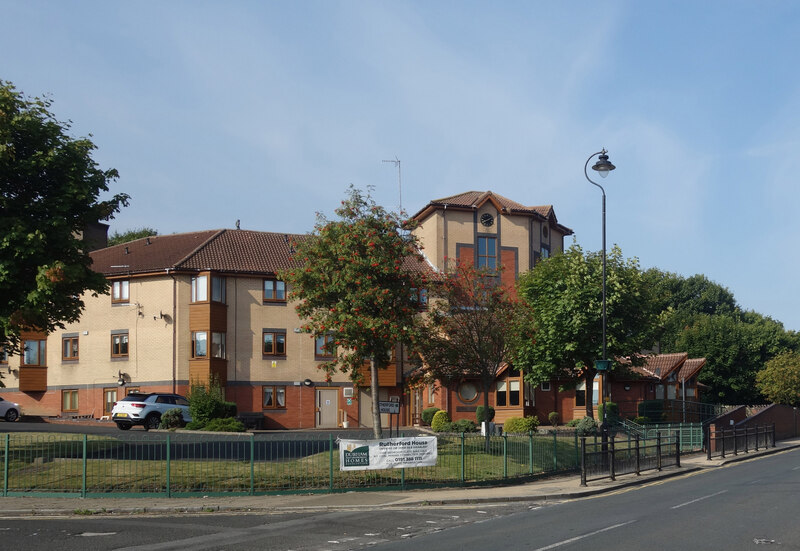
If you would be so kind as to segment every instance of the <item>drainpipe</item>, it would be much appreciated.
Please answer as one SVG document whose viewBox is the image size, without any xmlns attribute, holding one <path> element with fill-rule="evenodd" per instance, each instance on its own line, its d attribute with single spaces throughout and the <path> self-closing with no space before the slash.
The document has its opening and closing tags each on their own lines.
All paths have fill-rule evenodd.
<svg viewBox="0 0 800 551">
<path fill-rule="evenodd" d="M 177 331 L 176 307 L 177 297 L 177 282 L 174 274 L 170 273 L 171 269 L 166 267 L 166 275 L 170 276 L 173 282 L 172 313 L 172 392 L 177 394 L 177 372 L 176 355 L 177 339 L 176 341 Z"/>
</svg>

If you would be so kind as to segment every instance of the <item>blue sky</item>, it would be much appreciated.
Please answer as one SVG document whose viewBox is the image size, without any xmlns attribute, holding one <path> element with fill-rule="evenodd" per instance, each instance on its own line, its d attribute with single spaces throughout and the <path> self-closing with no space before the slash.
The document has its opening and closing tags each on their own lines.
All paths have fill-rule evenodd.
<svg viewBox="0 0 800 551">
<path fill-rule="evenodd" d="M 402 160 L 402 206 L 412 214 L 432 199 L 472 190 L 491 190 L 528 205 L 553 204 L 560 222 L 573 229 L 579 244 L 593 251 L 601 248 L 601 194 L 582 175 L 586 158 L 605 147 L 617 169 L 606 179 L 608 244 L 620 244 L 626 257 L 639 257 L 643 268 L 654 267 L 688 276 L 699 272 L 730 289 L 742 306 L 782 321 L 787 329 L 800 330 L 797 280 L 800 197 L 797 161 L 800 139 L 800 3 L 781 0 L 545 2 L 393 1 L 80 1 L 1 0 L 0 77 L 30 95 L 51 94 L 58 118 L 73 120 L 73 135 L 94 135 L 97 162 L 122 174 L 113 191 L 129 192 L 133 202 L 112 223 L 112 232 L 148 226 L 163 234 L 240 225 L 244 229 L 304 233 L 312 230 L 317 210 L 330 215 L 351 183 L 363 189 L 372 184 L 377 202 L 396 210 L 399 200 L 397 169 L 385 159 Z"/>
</svg>

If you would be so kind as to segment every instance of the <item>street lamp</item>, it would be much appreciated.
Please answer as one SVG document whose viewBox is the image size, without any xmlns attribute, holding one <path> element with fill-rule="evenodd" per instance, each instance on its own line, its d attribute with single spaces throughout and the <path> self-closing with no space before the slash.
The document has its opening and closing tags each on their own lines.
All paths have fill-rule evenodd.
<svg viewBox="0 0 800 551">
<path fill-rule="evenodd" d="M 606 329 L 607 325 L 606 304 L 606 195 L 603 187 L 589 178 L 587 169 L 590 161 L 597 155 L 599 160 L 591 167 L 603 178 L 607 177 L 608 173 L 616 168 L 608 159 L 607 151 L 603 148 L 601 151 L 593 154 L 588 158 L 585 164 L 584 171 L 587 180 L 601 190 L 602 194 L 602 360 L 596 363 L 597 369 L 605 373 L 608 369 L 610 363 L 607 357 L 607 346 Z M 605 408 L 605 397 L 608 393 L 607 384 L 607 378 L 604 374 L 603 381 L 603 403 Z M 607 417 L 607 413 L 604 409 L 604 425 Z"/>
</svg>

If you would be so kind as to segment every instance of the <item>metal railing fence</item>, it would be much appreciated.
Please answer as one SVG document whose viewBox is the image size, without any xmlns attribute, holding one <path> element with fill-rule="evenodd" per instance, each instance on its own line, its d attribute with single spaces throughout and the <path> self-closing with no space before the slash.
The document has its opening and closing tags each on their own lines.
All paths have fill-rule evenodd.
<svg viewBox="0 0 800 551">
<path fill-rule="evenodd" d="M 617 475 L 628 474 L 639 474 L 644 471 L 655 469 L 660 470 L 666 466 L 680 466 L 680 433 L 664 436 L 657 432 L 654 437 L 646 438 L 635 435 L 631 438 L 617 439 L 613 433 L 604 441 L 593 438 L 587 442 L 587 437 L 581 437 L 581 485 L 586 486 L 589 481 L 609 478 L 614 481 Z"/>
<path fill-rule="evenodd" d="M 658 433 L 664 436 L 674 436 L 677 432 L 681 445 L 681 452 L 684 453 L 700 451 L 704 451 L 704 427 L 702 423 L 669 423 L 641 425 L 626 419 L 620 421 L 620 430 L 625 433 L 628 440 L 632 440 L 637 433 L 642 438 L 655 438 Z M 620 441 L 619 435 L 616 441 Z"/>
<path fill-rule="evenodd" d="M 580 460 L 577 437 L 574 432 L 553 432 L 546 434 L 537 433 L 491 436 L 487 448 L 485 436 L 471 434 L 438 434 L 438 457 L 436 466 L 399 469 L 344 471 L 339 470 L 339 445 L 334 436 L 313 434 L 289 437 L 270 435 L 217 433 L 151 433 L 139 436 L 129 433 L 119 437 L 72 434 L 54 434 L 6 433 L 0 441 L 0 463 L 3 469 L 2 496 L 30 495 L 98 497 L 106 495 L 125 496 L 257 495 L 275 493 L 326 492 L 442 486 L 463 486 L 532 478 L 549 473 L 576 471 Z"/>
<path fill-rule="evenodd" d="M 706 427 L 706 438 L 708 443 L 706 447 L 707 459 L 717 456 L 724 458 L 728 455 L 736 455 L 749 452 L 776 446 L 775 439 L 775 424 L 770 425 L 762 425 L 750 427 L 746 426 L 732 429 L 712 429 L 711 425 Z"/>
</svg>

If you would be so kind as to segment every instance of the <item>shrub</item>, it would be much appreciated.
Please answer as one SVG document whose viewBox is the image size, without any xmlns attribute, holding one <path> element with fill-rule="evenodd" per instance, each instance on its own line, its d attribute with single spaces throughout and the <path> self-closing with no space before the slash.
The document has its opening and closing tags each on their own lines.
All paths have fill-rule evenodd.
<svg viewBox="0 0 800 551">
<path fill-rule="evenodd" d="M 204 423 L 197 421 L 194 420 L 186 424 L 184 428 L 187 430 L 202 430 L 204 427 Z"/>
<path fill-rule="evenodd" d="M 560 416 L 558 412 L 554 411 L 548 414 L 548 420 L 550 424 L 550 425 L 555 427 L 558 426 L 560 420 Z"/>
<path fill-rule="evenodd" d="M 476 407 L 476 415 L 477 423 L 480 424 L 484 421 L 491 422 L 495 416 L 495 412 L 494 408 L 490 406 L 486 409 L 483 405 Z"/>
<path fill-rule="evenodd" d="M 452 423 L 447 432 L 467 433 L 472 432 L 477 432 L 477 427 L 476 423 L 469 419 L 461 419 L 457 421 Z"/>
<path fill-rule="evenodd" d="M 244 424 L 240 421 L 232 417 L 225 418 L 220 418 L 212 419 L 202 430 L 218 432 L 245 432 Z"/>
<path fill-rule="evenodd" d="M 571 427 L 578 427 L 576 426 L 580 423 L 581 419 L 574 418 L 566 423 L 566 426 Z"/>
<path fill-rule="evenodd" d="M 638 404 L 638 416 L 647 417 L 651 420 L 657 422 L 663 420 L 663 401 L 659 400 L 646 400 Z"/>
<path fill-rule="evenodd" d="M 587 416 L 582 419 L 577 423 L 576 427 L 576 431 L 579 436 L 588 436 L 593 435 L 597 433 L 597 425 L 596 421 L 592 418 Z"/>
<path fill-rule="evenodd" d="M 172 408 L 174 409 L 167 410 L 161 417 L 159 429 L 169 429 L 182 428 L 186 424 L 183 419 L 182 410 L 178 408 Z"/>
<path fill-rule="evenodd" d="M 449 425 L 451 421 L 447 412 L 443 410 L 438 410 L 434 415 L 431 422 L 431 427 L 433 431 L 438 432 L 443 432 L 447 430 Z"/>
<path fill-rule="evenodd" d="M 536 430 L 539 424 L 538 416 L 527 416 L 523 418 L 517 417 L 508 418 L 503 425 L 503 431 L 507 433 L 528 433 Z"/>
<path fill-rule="evenodd" d="M 641 425 L 646 425 L 651 423 L 649 422 L 651 422 L 649 418 L 645 416 L 638 416 L 633 419 L 634 424 L 635 423 Z"/>
<path fill-rule="evenodd" d="M 430 426 L 433 418 L 436 412 L 441 411 L 436 407 L 431 407 L 423 410 L 421 416 L 423 424 Z"/>
<path fill-rule="evenodd" d="M 236 415 L 236 408 L 235 404 L 225 401 L 223 397 L 222 389 L 216 382 L 212 382 L 207 385 L 193 385 L 188 397 L 192 419 L 204 426 L 213 419 L 231 417 Z"/>
<path fill-rule="evenodd" d="M 613 402 L 605 402 L 607 403 L 598 405 L 598 418 L 601 423 L 603 422 L 607 411 L 608 416 L 607 423 L 616 423 L 619 419 L 619 409 L 617 404 Z"/>
</svg>

